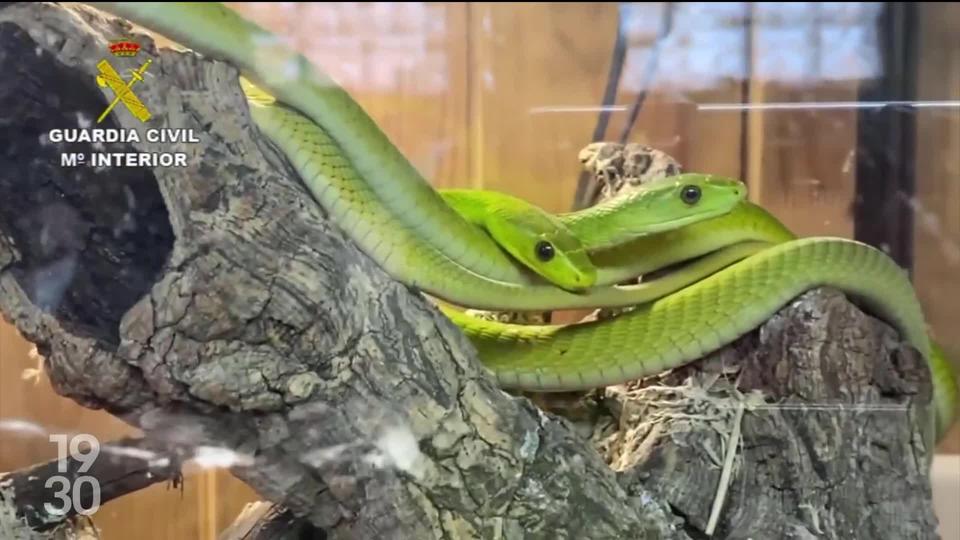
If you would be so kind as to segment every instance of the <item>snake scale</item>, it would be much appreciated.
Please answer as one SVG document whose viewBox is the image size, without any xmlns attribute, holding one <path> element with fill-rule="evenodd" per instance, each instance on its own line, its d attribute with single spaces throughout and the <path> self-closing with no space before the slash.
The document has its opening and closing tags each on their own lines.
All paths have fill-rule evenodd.
<svg viewBox="0 0 960 540">
<path fill-rule="evenodd" d="M 439 307 L 473 341 L 481 361 L 504 387 L 540 391 L 577 390 L 618 383 L 655 373 L 693 361 L 749 332 L 802 292 L 817 286 L 835 286 L 896 328 L 927 360 L 934 384 L 935 432 L 939 440 L 956 417 L 958 385 L 956 375 L 938 346 L 929 338 L 922 309 L 906 273 L 881 251 L 854 240 L 827 237 L 797 238 L 766 211 L 743 199 L 729 180 L 700 174 L 687 178 L 716 191 L 717 197 L 704 197 L 703 209 L 716 200 L 724 203 L 685 222 L 596 246 L 579 239 L 596 271 L 565 288 L 562 272 L 556 281 L 529 271 L 483 228 L 450 205 L 413 167 L 360 106 L 339 85 L 272 34 L 219 3 L 94 3 L 89 4 L 163 35 L 199 53 L 234 65 L 246 81 L 251 115 L 258 128 L 287 156 L 313 195 L 348 235 L 395 279 L 435 297 L 464 307 L 513 311 L 638 306 L 614 318 L 573 325 L 519 325 L 478 319 L 446 306 Z M 691 258 L 695 262 L 648 283 L 620 286 L 614 283 Z M 583 262 L 573 248 L 570 261 L 569 272 Z"/>
</svg>

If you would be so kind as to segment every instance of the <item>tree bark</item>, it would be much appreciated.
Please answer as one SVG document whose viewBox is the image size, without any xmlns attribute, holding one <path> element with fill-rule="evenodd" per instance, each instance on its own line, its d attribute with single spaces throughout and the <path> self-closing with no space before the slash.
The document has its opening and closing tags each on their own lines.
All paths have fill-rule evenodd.
<svg viewBox="0 0 960 540">
<path fill-rule="evenodd" d="M 288 164 L 257 131 L 250 118 L 233 68 L 188 52 L 157 50 L 152 40 L 91 9 L 44 4 L 10 4 L 0 10 L 0 139 L 6 148 L 0 164 L 0 312 L 38 346 L 56 391 L 88 407 L 105 409 L 186 457 L 201 457 L 213 446 L 232 464 L 231 471 L 270 501 L 334 538 L 702 538 L 722 469 L 724 436 L 744 451 L 735 459 L 716 538 L 929 538 L 934 534 L 919 419 L 929 395 L 928 374 L 889 329 L 860 312 L 838 294 L 815 290 L 736 343 L 679 373 L 693 373 L 679 390 L 645 384 L 603 390 L 594 401 L 595 418 L 582 433 L 577 420 L 544 413 L 525 398 L 508 395 L 487 376 L 465 337 L 422 296 L 394 281 L 358 250 L 307 193 Z M 91 152 L 94 145 L 50 143 L 49 130 L 92 124 L 114 96 L 95 84 L 96 63 L 107 57 L 125 78 L 149 56 L 149 76 L 134 92 L 155 116 L 144 126 L 120 106 L 99 126 L 137 129 L 143 142 L 103 145 L 108 151 L 185 152 L 189 166 L 120 168 L 60 167 L 61 152 Z M 744 391 L 758 390 L 798 409 L 758 408 L 715 373 L 718 365 L 736 367 Z M 193 129 L 202 140 L 195 144 L 146 142 L 145 129 L 157 127 Z M 108 57 L 108 40 L 131 35 L 144 49 L 134 60 Z M 893 405 L 894 412 L 816 410 L 828 398 L 848 405 Z M 742 444 L 728 434 L 742 402 Z M 657 401 L 618 399 L 630 388 Z"/>
</svg>

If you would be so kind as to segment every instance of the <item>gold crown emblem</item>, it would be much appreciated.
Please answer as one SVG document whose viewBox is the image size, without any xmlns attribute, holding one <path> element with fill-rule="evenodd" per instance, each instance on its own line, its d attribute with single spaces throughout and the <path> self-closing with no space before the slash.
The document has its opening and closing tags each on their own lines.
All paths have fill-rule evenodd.
<svg viewBox="0 0 960 540">
<path fill-rule="evenodd" d="M 109 49 L 112 54 L 119 57 L 131 57 L 136 56 L 140 49 L 140 45 L 133 41 L 128 39 L 113 40 L 109 45 Z"/>
</svg>

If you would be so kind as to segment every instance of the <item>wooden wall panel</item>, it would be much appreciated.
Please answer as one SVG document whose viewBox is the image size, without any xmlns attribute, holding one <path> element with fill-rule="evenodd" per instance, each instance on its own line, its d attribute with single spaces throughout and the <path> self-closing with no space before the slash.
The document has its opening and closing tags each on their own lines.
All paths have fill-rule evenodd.
<svg viewBox="0 0 960 540">
<path fill-rule="evenodd" d="M 685 142 L 680 153 L 685 170 L 693 172 L 706 172 L 733 177 L 747 181 L 745 174 L 745 164 L 744 133 L 747 128 L 745 122 L 746 116 L 742 111 L 722 110 L 701 107 L 695 108 L 686 130 L 676 134 Z M 726 82 L 708 91 L 701 91 L 691 95 L 699 106 L 743 103 L 746 87 L 738 82 Z"/>
<path fill-rule="evenodd" d="M 752 200 L 766 207 L 792 230 L 799 235 L 829 235 L 853 238 L 853 222 L 850 210 L 855 196 L 855 151 L 857 143 L 857 114 L 855 109 L 816 110 L 803 108 L 803 103 L 856 101 L 858 86 L 856 82 L 825 84 L 803 90 L 763 81 L 763 74 L 756 74 L 750 85 L 750 106 L 762 106 L 748 111 L 748 179 Z M 755 49 L 756 56 L 792 54 L 776 44 L 760 42 Z M 763 109 L 762 104 L 797 104 L 795 109 Z"/>
<path fill-rule="evenodd" d="M 608 76 L 617 30 L 617 4 L 541 4 L 472 4 L 470 8 L 470 58 L 471 186 L 499 190 L 521 196 L 555 212 L 571 209 L 580 167 L 576 153 L 591 141 Z M 661 28 L 649 22 L 662 18 L 664 2 L 633 6 L 624 12 L 627 56 L 617 97 L 614 101 L 605 140 L 618 140 L 629 122 L 629 111 L 641 90 L 646 90 L 645 99 L 627 141 L 648 144 L 676 156 L 688 169 L 740 176 L 741 117 L 737 115 L 699 112 L 698 103 L 738 103 L 743 96 L 742 85 L 732 80 L 719 80 L 715 86 L 685 92 L 673 86 L 662 87 L 655 75 L 649 82 L 645 80 L 646 65 Z M 665 41 L 658 52 L 658 70 L 676 71 L 676 60 L 690 50 L 684 40 Z"/>
<path fill-rule="evenodd" d="M 473 187 L 502 191 L 524 198 L 550 211 L 567 211 L 572 207 L 580 165 L 577 154 L 591 139 L 597 112 L 572 112 L 564 109 L 572 107 L 595 107 L 601 102 L 616 34 L 616 6 L 611 4 L 555 3 L 493 4 L 477 3 L 469 5 L 470 82 L 471 106 L 469 112 L 471 161 L 470 180 Z"/>
<path fill-rule="evenodd" d="M 613 115 L 606 139 L 618 141 L 629 127 L 628 141 L 650 145 L 675 157 L 686 170 L 742 177 L 742 146 L 743 112 L 736 106 L 742 102 L 745 88 L 741 81 L 746 61 L 746 7 L 740 4 L 643 3 L 630 5 L 623 10 L 627 52 L 617 103 L 620 109 Z M 630 115 L 639 98 L 644 98 L 635 123 L 629 128 Z M 715 62 L 703 63 L 702 58 L 712 58 Z"/>
<path fill-rule="evenodd" d="M 290 38 L 291 44 L 329 74 L 349 92 L 428 181 L 438 187 L 462 186 L 468 184 L 468 103 L 467 22 L 469 5 L 464 4 L 415 2 L 403 4 L 345 3 L 227 3 L 232 7 L 271 31 Z"/>
<path fill-rule="evenodd" d="M 840 104 L 856 102 L 861 77 L 876 75 L 880 66 L 867 37 L 875 26 L 875 7 L 850 7 L 845 14 L 841 9 L 828 10 L 825 5 L 805 4 L 794 8 L 786 21 L 783 13 L 789 7 L 778 4 L 753 4 L 749 81 L 748 166 L 751 199 L 765 206 L 797 234 L 853 237 L 853 220 L 850 211 L 856 184 L 857 109 Z M 829 103 L 836 107 L 821 108 Z"/>
<path fill-rule="evenodd" d="M 626 142 L 646 144 L 663 151 L 677 159 L 687 172 L 703 172 L 743 179 L 742 132 L 745 128 L 742 113 L 738 111 L 717 111 L 708 109 L 710 105 L 740 103 L 744 93 L 741 84 L 723 83 L 710 89 L 680 94 L 658 89 L 655 83 L 648 95 Z M 612 118 L 609 139 L 618 139 L 626 125 L 628 116 L 625 112 Z M 623 104 L 630 104 L 637 99 L 637 92 L 624 92 L 619 101 Z"/>
<path fill-rule="evenodd" d="M 914 240 L 915 244 L 915 281 L 918 294 L 926 312 L 933 334 L 960 372 L 960 335 L 956 330 L 960 315 L 960 110 L 957 105 L 960 93 L 960 5 L 924 3 L 920 5 L 920 42 L 921 60 L 918 66 L 918 100 L 930 102 L 954 102 L 918 110 L 916 127 L 916 183 Z M 960 453 L 960 426 L 957 426 L 941 446 L 944 452 Z"/>
<path fill-rule="evenodd" d="M 747 167 L 751 199 L 767 208 L 798 235 L 827 235 L 853 238 L 853 222 L 850 210 L 855 197 L 855 150 L 857 142 L 857 116 L 855 110 L 751 110 L 748 133 L 749 154 Z M 856 101 L 858 85 L 854 82 L 834 85 L 824 85 L 811 90 L 803 91 L 757 81 L 751 84 L 751 104 Z"/>
</svg>

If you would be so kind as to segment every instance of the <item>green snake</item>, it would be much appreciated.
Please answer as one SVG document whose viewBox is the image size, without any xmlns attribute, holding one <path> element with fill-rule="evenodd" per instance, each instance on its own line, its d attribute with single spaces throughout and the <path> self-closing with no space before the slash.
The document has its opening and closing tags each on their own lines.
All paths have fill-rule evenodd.
<svg viewBox="0 0 960 540">
<path fill-rule="evenodd" d="M 438 306 L 473 342 L 482 362 L 505 388 L 546 391 L 587 389 L 643 377 L 691 362 L 749 332 L 805 290 L 822 285 L 837 287 L 896 328 L 926 359 L 932 373 L 937 440 L 956 419 L 958 380 L 941 350 L 929 337 L 922 310 L 906 273 L 881 251 L 860 242 L 839 238 L 797 238 L 765 210 L 744 200 L 740 183 L 706 174 L 666 179 L 643 190 L 646 198 L 615 201 L 584 212 L 552 216 L 518 200 L 495 194 L 435 190 L 412 166 L 360 106 L 340 86 L 273 35 L 219 3 L 93 3 L 97 7 L 159 33 L 202 54 L 233 64 L 251 84 L 244 84 L 254 124 L 288 157 L 311 193 L 358 246 L 399 282 L 463 307 L 510 311 L 637 306 L 610 320 L 560 326 L 515 325 L 478 319 L 448 307 Z M 620 286 L 616 283 L 691 258 L 694 262 L 651 282 Z M 688 186 L 698 187 L 698 203 L 688 205 L 683 194 Z M 625 224 L 622 230 L 603 229 L 607 224 Z"/>
</svg>

